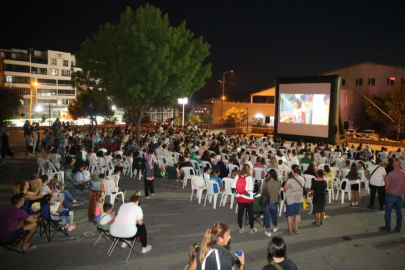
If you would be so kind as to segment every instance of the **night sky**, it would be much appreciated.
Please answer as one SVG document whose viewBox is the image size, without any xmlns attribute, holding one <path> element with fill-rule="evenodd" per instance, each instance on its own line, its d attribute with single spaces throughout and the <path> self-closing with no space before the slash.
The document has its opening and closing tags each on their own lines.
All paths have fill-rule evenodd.
<svg viewBox="0 0 405 270">
<path fill-rule="evenodd" d="M 222 79 L 222 72 L 233 69 L 235 73 L 227 76 L 227 80 L 237 84 L 226 86 L 226 96 L 235 101 L 242 101 L 249 98 L 249 94 L 273 86 L 276 77 L 300 76 L 312 76 L 333 69 L 365 61 L 405 67 L 405 1 L 400 0 L 368 1 L 253 1 L 199 1 L 195 0 L 181 1 L 169 0 L 151 1 L 100 1 L 34 1 L 28 4 L 17 1 L 3 1 L 0 8 L 1 31 L 0 48 L 7 49 L 11 48 L 68 51 L 73 53 L 80 50 L 81 42 L 98 30 L 100 24 L 107 22 L 116 23 L 127 5 L 134 9 L 147 2 L 161 9 L 164 13 L 168 13 L 171 24 L 176 26 L 185 20 L 190 30 L 197 36 L 203 36 L 211 45 L 211 54 L 208 61 L 212 63 L 212 76 L 207 82 L 206 86 L 193 96 L 193 101 L 199 101 L 206 98 L 220 97 L 221 91 L 218 79 Z"/>
</svg>

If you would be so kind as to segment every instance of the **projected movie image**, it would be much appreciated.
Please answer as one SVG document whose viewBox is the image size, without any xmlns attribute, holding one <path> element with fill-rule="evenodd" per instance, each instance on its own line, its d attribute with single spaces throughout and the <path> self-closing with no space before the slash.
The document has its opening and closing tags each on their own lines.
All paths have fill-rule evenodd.
<svg viewBox="0 0 405 270">
<path fill-rule="evenodd" d="M 330 95 L 326 94 L 300 94 L 280 93 L 280 123 L 291 123 L 295 124 L 316 125 L 328 125 L 329 118 L 330 100 Z"/>
</svg>

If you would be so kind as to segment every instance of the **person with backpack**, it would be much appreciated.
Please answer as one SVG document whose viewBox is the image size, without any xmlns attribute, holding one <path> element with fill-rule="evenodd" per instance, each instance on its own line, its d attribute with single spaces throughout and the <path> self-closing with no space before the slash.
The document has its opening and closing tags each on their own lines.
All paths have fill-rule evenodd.
<svg viewBox="0 0 405 270">
<path fill-rule="evenodd" d="M 236 196 L 238 204 L 238 217 L 239 233 L 244 233 L 244 228 L 242 223 L 245 209 L 245 207 L 249 217 L 250 233 L 253 234 L 257 232 L 257 230 L 254 226 L 253 207 L 254 198 L 253 195 L 254 186 L 250 171 L 250 166 L 246 163 L 239 174 L 232 183 L 231 187 L 236 189 Z"/>
<path fill-rule="evenodd" d="M 211 228 L 206 230 L 200 249 L 196 253 L 195 257 L 187 269 L 190 270 L 211 270 L 218 269 L 231 270 L 236 270 L 235 260 L 231 253 L 227 249 L 223 248 L 228 245 L 228 243 L 231 238 L 230 229 L 228 225 L 222 222 L 216 222 Z M 245 270 L 245 260 L 244 253 L 242 252 L 238 255 L 236 252 L 235 255 L 240 262 L 240 270 Z"/>
<path fill-rule="evenodd" d="M 263 185 L 263 191 L 261 195 L 261 199 L 259 201 L 262 207 L 264 218 L 264 222 L 266 227 L 265 234 L 269 237 L 271 237 L 270 220 L 270 215 L 273 225 L 273 232 L 277 232 L 278 229 L 277 224 L 278 221 L 277 216 L 278 209 L 279 193 L 281 186 L 280 182 L 278 180 L 277 173 L 275 169 L 271 169 L 268 174 L 266 179 Z"/>
<path fill-rule="evenodd" d="M 299 165 L 294 164 L 291 168 L 291 171 L 287 180 L 284 184 L 284 188 L 286 201 L 286 205 L 287 211 L 286 210 L 288 228 L 286 232 L 288 235 L 298 234 L 298 228 L 301 221 L 300 212 L 303 200 L 304 192 L 304 186 L 305 182 L 304 178 L 300 175 L 301 173 L 300 168 L 299 170 Z M 295 219 L 295 228 L 293 231 L 293 222 Z"/>
<path fill-rule="evenodd" d="M 265 270 L 297 270 L 297 267 L 293 261 L 289 259 L 287 259 L 287 255 L 286 250 L 287 249 L 285 241 L 280 237 L 274 237 L 269 241 L 268 248 L 268 253 L 267 258 L 268 256 L 269 265 L 267 265 L 262 269 Z"/>
</svg>

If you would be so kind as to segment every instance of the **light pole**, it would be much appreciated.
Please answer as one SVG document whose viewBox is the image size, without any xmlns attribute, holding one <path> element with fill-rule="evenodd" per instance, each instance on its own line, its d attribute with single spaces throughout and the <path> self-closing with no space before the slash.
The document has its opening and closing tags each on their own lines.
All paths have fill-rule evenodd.
<svg viewBox="0 0 405 270">
<path fill-rule="evenodd" d="M 34 91 L 33 87 L 37 87 L 38 85 L 37 81 L 36 81 L 32 83 L 30 90 L 30 101 L 29 116 L 30 123 L 32 119 L 32 114 L 33 98 L 33 91 Z"/>
<path fill-rule="evenodd" d="M 182 126 L 184 129 L 184 109 L 186 104 L 188 104 L 188 98 L 179 98 L 178 100 L 178 104 L 182 104 Z"/>
<path fill-rule="evenodd" d="M 228 71 L 224 72 L 223 72 L 222 89 L 222 94 L 221 101 L 222 99 L 221 114 L 221 119 L 222 125 L 224 121 L 223 117 L 224 118 L 223 112 L 224 108 L 224 103 L 225 97 L 224 93 L 225 89 L 225 83 L 226 83 L 225 79 L 225 75 L 228 73 L 233 73 L 233 70 Z"/>
</svg>

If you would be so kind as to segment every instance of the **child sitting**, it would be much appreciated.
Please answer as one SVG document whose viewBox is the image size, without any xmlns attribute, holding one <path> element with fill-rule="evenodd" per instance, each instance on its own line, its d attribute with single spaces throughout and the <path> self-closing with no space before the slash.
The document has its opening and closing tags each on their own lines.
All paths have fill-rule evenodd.
<svg viewBox="0 0 405 270">
<path fill-rule="evenodd" d="M 104 203 L 103 208 L 104 213 L 102 214 L 101 215 L 98 221 L 97 226 L 101 229 L 105 231 L 109 231 L 111 225 L 114 221 L 115 214 L 113 210 L 112 212 L 113 206 L 111 203 Z"/>
<path fill-rule="evenodd" d="M 50 213 L 50 218 L 51 220 L 56 222 L 60 222 L 62 226 L 63 226 L 69 231 L 70 231 L 76 228 L 76 226 L 73 222 L 74 215 L 73 211 L 71 211 L 62 207 L 64 199 L 63 196 L 59 202 L 55 202 L 53 197 L 51 194 L 47 194 L 42 198 L 41 207 L 43 215 L 45 214 L 43 213 Z"/>
<path fill-rule="evenodd" d="M 217 182 L 219 186 L 219 191 L 218 188 L 216 185 L 213 186 L 215 194 L 216 193 L 220 193 L 222 190 L 222 179 L 219 177 L 220 171 L 219 169 L 216 169 L 210 179 L 211 180 L 213 180 Z"/>
</svg>

